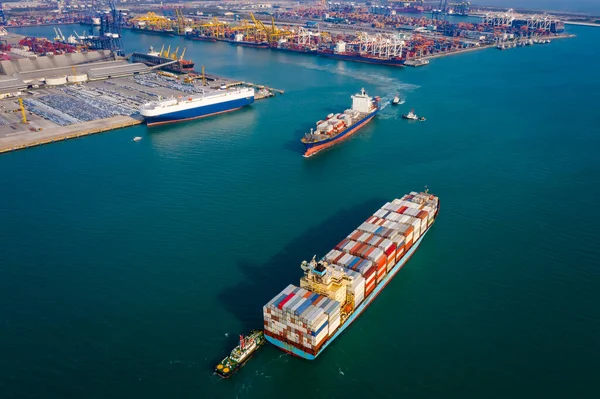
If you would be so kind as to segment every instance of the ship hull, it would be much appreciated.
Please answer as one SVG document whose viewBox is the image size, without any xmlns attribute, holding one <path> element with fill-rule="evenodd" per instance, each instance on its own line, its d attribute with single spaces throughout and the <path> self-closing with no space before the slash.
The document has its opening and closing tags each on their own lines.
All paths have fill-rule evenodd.
<svg viewBox="0 0 600 399">
<path fill-rule="evenodd" d="M 254 97 L 231 100 L 220 103 L 202 106 L 194 108 L 172 112 L 154 116 L 145 116 L 145 119 L 148 126 L 152 126 L 179 122 L 188 121 L 211 116 L 223 113 L 234 111 L 249 105 L 254 102 Z"/>
<path fill-rule="evenodd" d="M 216 42 L 217 40 L 216 38 L 212 37 L 203 36 L 199 36 L 191 35 L 187 34 L 185 37 L 190 40 L 198 41 L 211 42 Z"/>
<path fill-rule="evenodd" d="M 317 53 L 317 50 L 307 49 L 306 50 L 302 49 L 283 48 L 277 47 L 272 47 L 271 49 L 276 51 L 287 52 L 295 53 L 308 54 L 313 54 Z"/>
<path fill-rule="evenodd" d="M 142 33 L 150 35 L 171 36 L 175 36 L 175 33 L 171 31 L 166 31 L 147 29 L 143 29 L 132 27 L 131 30 L 133 31 Z"/>
<path fill-rule="evenodd" d="M 246 42 L 242 41 L 231 41 L 231 43 L 235 45 L 244 47 L 261 48 L 269 48 L 269 44 L 267 43 Z"/>
<path fill-rule="evenodd" d="M 333 146 L 346 139 L 355 133 L 371 121 L 376 114 L 380 110 L 376 110 L 378 111 L 373 112 L 357 122 L 348 128 L 343 132 L 332 138 L 320 142 L 310 143 L 304 143 L 306 149 L 304 157 L 309 157 L 325 149 Z"/>
<path fill-rule="evenodd" d="M 321 347 L 315 355 L 305 352 L 295 347 L 265 333 L 266 340 L 286 352 L 295 356 L 308 360 L 314 360 L 347 328 L 352 324 L 383 290 L 386 286 L 395 276 L 399 271 L 408 261 L 412 256 L 420 245 L 423 239 L 435 222 L 439 209 L 439 204 L 433 222 L 421 236 L 406 253 L 393 267 L 379 284 L 375 288 L 372 293 L 368 295 L 347 320 L 339 328 Z"/>
<path fill-rule="evenodd" d="M 340 54 L 325 52 L 318 52 L 317 55 L 328 58 L 365 63 L 383 65 L 400 67 L 404 66 L 405 59 L 384 59 L 364 57 L 357 55 L 352 55 Z"/>
</svg>

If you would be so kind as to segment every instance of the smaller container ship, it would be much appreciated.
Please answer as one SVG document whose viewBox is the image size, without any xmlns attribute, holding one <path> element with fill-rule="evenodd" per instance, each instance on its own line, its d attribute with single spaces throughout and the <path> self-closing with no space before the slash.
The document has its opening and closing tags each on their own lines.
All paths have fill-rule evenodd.
<svg viewBox="0 0 600 399">
<path fill-rule="evenodd" d="M 134 31 L 146 34 L 154 35 L 171 36 L 175 36 L 176 32 L 173 29 L 169 28 L 161 29 L 157 29 L 144 25 L 133 25 L 131 28 L 132 31 Z"/>
<path fill-rule="evenodd" d="M 187 121 L 236 110 L 249 105 L 254 102 L 254 88 L 243 87 L 234 89 L 213 91 L 209 93 L 197 95 L 191 95 L 185 98 L 181 97 L 149 102 L 141 106 L 140 113 L 145 119 L 148 126 Z"/>
<path fill-rule="evenodd" d="M 187 39 L 191 40 L 209 42 L 216 42 L 217 38 L 213 36 L 211 36 L 203 35 L 197 32 L 187 32 L 185 36 Z"/>
<path fill-rule="evenodd" d="M 369 97 L 363 88 L 360 93 L 352 96 L 352 108 L 344 111 L 344 114 L 329 114 L 325 120 L 318 121 L 316 125 L 316 131 L 313 129 L 301 139 L 306 148 L 304 156 L 309 157 L 324 149 L 332 146 L 349 137 L 370 122 L 380 109 L 379 101 L 379 97 Z"/>
<path fill-rule="evenodd" d="M 245 337 L 241 335 L 239 345 L 232 350 L 229 356 L 225 357 L 215 368 L 215 372 L 221 377 L 226 379 L 230 377 L 244 365 L 265 342 L 263 331 L 254 330 L 249 335 Z"/>
<path fill-rule="evenodd" d="M 289 42 L 281 40 L 271 46 L 272 50 L 280 51 L 301 53 L 308 54 L 313 54 L 317 53 L 318 49 L 316 45 L 308 45 Z"/>
<path fill-rule="evenodd" d="M 157 66 L 167 64 L 162 68 L 163 70 L 178 73 L 190 73 L 194 72 L 194 62 L 183 58 L 186 50 L 185 47 L 180 57 L 177 55 L 177 51 L 173 53 L 170 53 L 170 45 L 168 50 L 164 51 L 156 51 L 151 45 L 147 53 L 142 53 L 134 52 L 131 57 L 132 62 L 139 62 L 149 66 Z"/>
<path fill-rule="evenodd" d="M 229 42 L 232 43 L 232 44 L 245 47 L 264 48 L 269 48 L 269 43 L 266 41 L 252 41 L 244 40 L 244 35 L 242 34 L 235 34 L 234 38 Z"/>
</svg>

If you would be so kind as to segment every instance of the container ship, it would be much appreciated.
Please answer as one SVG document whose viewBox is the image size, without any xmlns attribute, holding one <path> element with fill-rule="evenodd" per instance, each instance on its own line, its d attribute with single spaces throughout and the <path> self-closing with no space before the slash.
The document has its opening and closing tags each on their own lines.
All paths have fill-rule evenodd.
<svg viewBox="0 0 600 399">
<path fill-rule="evenodd" d="M 349 137 L 370 122 L 380 109 L 379 97 L 373 98 L 367 95 L 363 87 L 360 94 L 356 94 L 352 96 L 352 108 L 344 111 L 344 114 L 329 114 L 325 120 L 318 121 L 316 125 L 316 131 L 313 129 L 301 139 L 306 148 L 304 156 L 309 157 L 324 149 L 332 146 Z"/>
<path fill-rule="evenodd" d="M 147 125 L 150 126 L 191 120 L 236 110 L 249 105 L 254 102 L 254 88 L 243 87 L 234 89 L 215 91 L 210 93 L 198 95 L 193 95 L 183 98 L 173 98 L 157 101 L 147 103 L 141 106 L 140 113 L 145 119 Z"/>
<path fill-rule="evenodd" d="M 289 285 L 263 307 L 265 339 L 287 353 L 312 361 L 345 330 L 372 303 L 375 298 L 393 278 L 414 253 L 436 219 L 439 209 L 439 199 L 426 190 L 420 193 L 413 192 L 386 204 L 337 245 L 322 259 L 317 261 L 315 256 L 310 262 L 302 262 L 301 267 L 304 273 L 299 286 Z"/>
<path fill-rule="evenodd" d="M 203 35 L 197 32 L 187 32 L 185 36 L 187 39 L 192 40 L 199 41 L 212 42 L 216 42 L 217 38 L 213 36 L 211 36 Z"/>
<path fill-rule="evenodd" d="M 278 42 L 271 44 L 270 48 L 277 51 L 294 52 L 299 53 L 312 54 L 317 53 L 318 49 L 317 45 L 307 44 L 301 44 L 293 42 L 290 42 L 285 39 L 280 39 Z"/>
<path fill-rule="evenodd" d="M 235 34 L 234 38 L 229 42 L 235 45 L 247 47 L 262 48 L 269 48 L 269 43 L 266 41 L 252 41 L 244 40 L 244 35 L 242 34 Z"/>
<path fill-rule="evenodd" d="M 360 52 L 352 50 L 346 46 L 349 44 L 342 41 L 338 41 L 333 49 L 331 48 L 320 48 L 317 53 L 320 56 L 337 59 L 367 63 L 392 66 L 404 66 L 405 59 L 402 55 L 401 49 L 404 44 L 404 41 L 396 45 L 392 52 L 398 55 L 395 56 L 383 57 L 367 52 Z"/>
<path fill-rule="evenodd" d="M 319 56 L 336 59 L 375 64 L 393 66 L 404 66 L 405 60 L 403 57 L 391 58 L 383 58 L 366 55 L 361 54 L 356 52 L 350 52 L 338 53 L 334 51 L 325 49 L 321 49 L 317 52 Z"/>
<path fill-rule="evenodd" d="M 144 26 L 135 26 L 135 25 L 130 28 L 133 32 L 134 31 L 146 34 L 154 35 L 171 36 L 175 36 L 176 32 L 172 29 L 168 28 L 162 29 L 154 29 L 150 27 Z"/>
<path fill-rule="evenodd" d="M 230 377 L 244 365 L 265 342 L 263 331 L 253 331 L 247 336 L 240 335 L 239 345 L 232 350 L 229 356 L 225 357 L 215 368 L 215 372 L 221 377 L 226 379 Z"/>
<path fill-rule="evenodd" d="M 170 54 L 175 58 L 166 57 L 170 50 L 164 53 L 155 51 L 152 45 L 147 53 L 134 52 L 131 56 L 132 62 L 138 62 L 153 67 L 153 66 L 166 65 L 160 69 L 171 72 L 180 73 L 193 73 L 195 63 L 192 61 L 183 59 L 183 55 L 185 54 L 185 48 L 182 54 L 178 59 L 176 53 Z"/>
</svg>

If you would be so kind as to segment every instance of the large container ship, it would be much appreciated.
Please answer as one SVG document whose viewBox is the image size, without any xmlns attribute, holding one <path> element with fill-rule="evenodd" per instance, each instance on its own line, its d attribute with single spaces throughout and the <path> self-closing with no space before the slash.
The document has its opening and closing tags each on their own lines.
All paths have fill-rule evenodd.
<svg viewBox="0 0 600 399">
<path fill-rule="evenodd" d="M 338 41 L 333 48 L 320 48 L 317 53 L 319 56 L 337 59 L 375 64 L 393 66 L 403 66 L 405 62 L 405 59 L 402 55 L 402 49 L 404 45 L 403 41 L 390 45 L 392 50 L 388 52 L 395 55 L 382 56 L 374 53 L 365 51 L 361 52 L 356 50 L 354 45 L 350 45 L 342 41 Z"/>
<path fill-rule="evenodd" d="M 383 58 L 365 55 L 355 52 L 349 52 L 339 53 L 331 50 L 325 49 L 321 49 L 317 52 L 319 56 L 336 59 L 359 62 L 374 64 L 393 66 L 404 66 L 405 58 L 400 57 L 394 58 Z"/>
<path fill-rule="evenodd" d="M 193 95 L 182 98 L 173 98 L 157 101 L 147 103 L 141 106 L 140 113 L 145 119 L 148 126 L 186 121 L 232 111 L 237 110 L 254 102 L 254 88 L 240 88 L 215 91 L 210 93 L 198 95 Z"/>
<path fill-rule="evenodd" d="M 310 262 L 304 261 L 301 265 L 305 275 L 300 279 L 300 286 L 289 285 L 263 307 L 265 339 L 286 352 L 305 359 L 313 360 L 345 330 L 366 309 L 393 278 L 414 253 L 433 224 L 439 211 L 439 199 L 426 191 L 421 193 L 413 192 L 386 204 L 343 240 L 321 260 L 317 261 L 315 256 Z"/>
<path fill-rule="evenodd" d="M 373 98 L 367 95 L 363 87 L 360 93 L 352 96 L 352 108 L 344 111 L 344 114 L 329 114 L 325 120 L 318 121 L 316 125 L 316 130 L 313 129 L 301 139 L 306 148 L 304 156 L 309 157 L 324 149 L 332 146 L 349 137 L 370 122 L 380 109 L 379 101 L 379 97 Z"/>
</svg>

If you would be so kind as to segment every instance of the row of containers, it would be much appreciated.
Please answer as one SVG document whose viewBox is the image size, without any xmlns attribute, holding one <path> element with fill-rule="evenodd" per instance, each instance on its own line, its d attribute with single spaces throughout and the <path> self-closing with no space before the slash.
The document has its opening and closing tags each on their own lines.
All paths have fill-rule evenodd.
<svg viewBox="0 0 600 399">
<path fill-rule="evenodd" d="M 312 355 L 316 355 L 327 339 L 335 333 L 341 322 L 341 311 L 348 313 L 356 309 L 384 278 L 433 222 L 438 208 L 438 198 L 429 194 L 413 192 L 386 204 L 331 250 L 323 259 L 334 271 L 342 271 L 347 282 L 346 288 L 347 298 L 330 298 L 290 284 L 263 307 L 264 325 L 265 334 Z"/>
<path fill-rule="evenodd" d="M 352 125 L 354 119 L 358 119 L 361 114 L 357 111 L 352 110 L 348 109 L 350 110 L 345 110 L 343 114 L 341 113 L 335 114 L 337 115 L 330 114 L 326 120 L 321 120 L 317 122 L 317 132 L 322 133 L 330 133 L 334 131 L 338 132 L 348 126 Z"/>
</svg>

